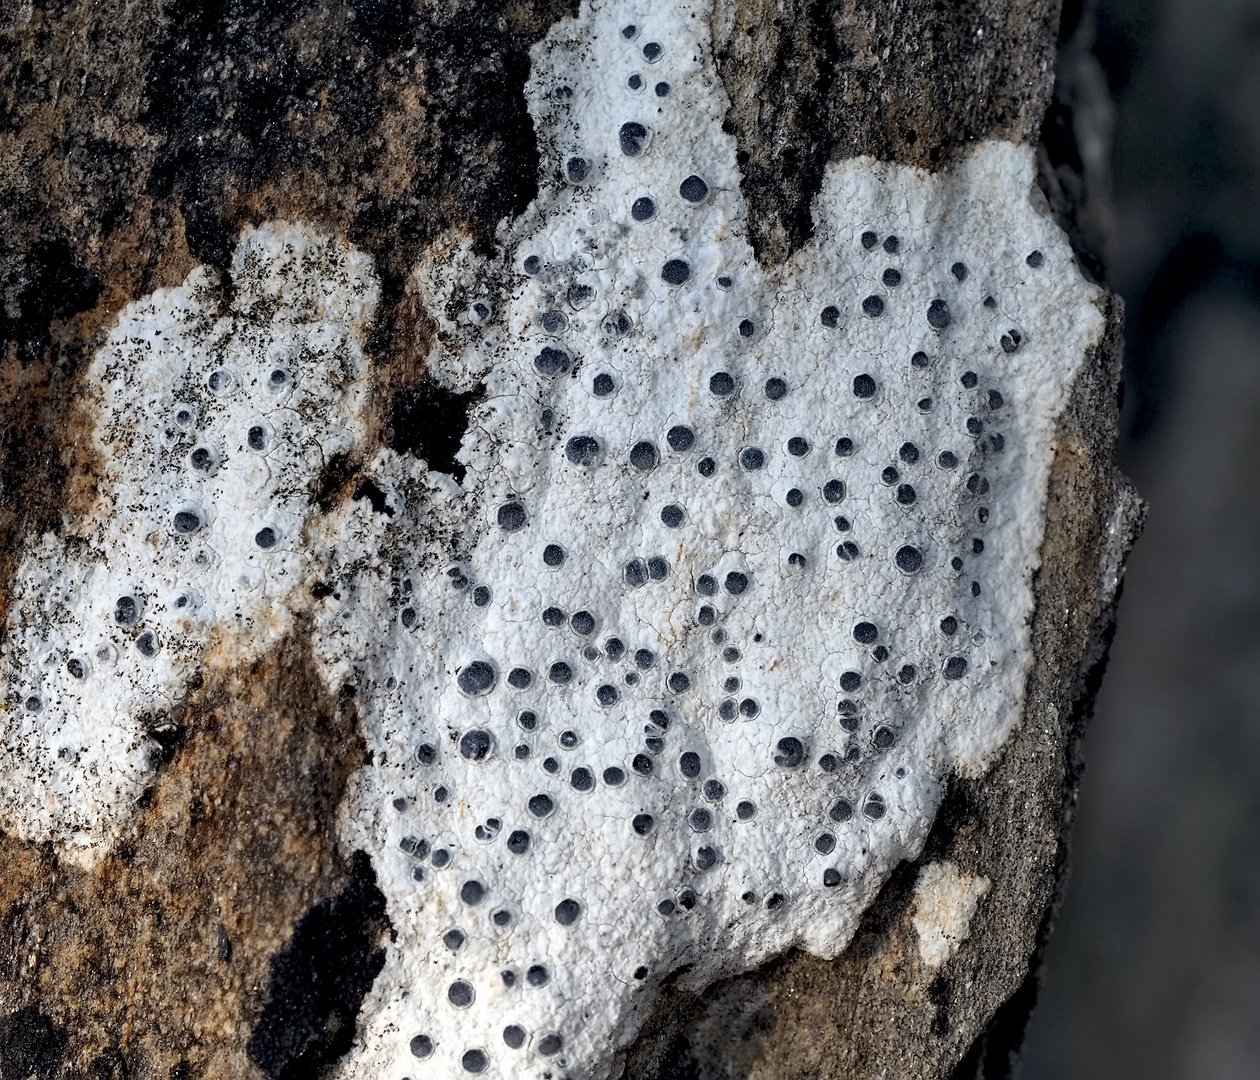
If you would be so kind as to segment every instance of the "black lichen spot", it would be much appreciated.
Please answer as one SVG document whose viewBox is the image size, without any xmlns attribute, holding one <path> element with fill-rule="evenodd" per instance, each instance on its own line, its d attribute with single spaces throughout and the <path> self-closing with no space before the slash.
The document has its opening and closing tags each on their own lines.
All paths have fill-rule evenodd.
<svg viewBox="0 0 1260 1080">
<path fill-rule="evenodd" d="M 878 235 L 874 231 L 866 230 L 861 235 L 860 240 L 862 247 L 866 250 L 872 250 L 878 245 L 879 239 Z"/>
<path fill-rule="evenodd" d="M 588 178 L 591 170 L 591 164 L 589 160 L 579 155 L 574 155 L 565 160 L 564 167 L 564 176 L 571 184 L 580 184 Z"/>
<path fill-rule="evenodd" d="M 197 511 L 187 509 L 176 512 L 173 518 L 173 527 L 176 534 L 187 536 L 198 532 L 203 524 L 201 515 Z"/>
<path fill-rule="evenodd" d="M 667 528 L 677 528 L 682 525 L 685 518 L 685 514 L 682 508 L 675 504 L 667 504 L 660 512 L 660 519 Z"/>
<path fill-rule="evenodd" d="M 853 807 L 850 801 L 842 798 L 833 803 L 828 813 L 831 820 L 837 823 L 842 823 L 851 819 L 853 815 Z"/>
<path fill-rule="evenodd" d="M 632 588 L 638 588 L 646 584 L 648 580 L 648 569 L 643 560 L 636 558 L 626 563 L 623 569 L 623 577 L 626 584 Z"/>
<path fill-rule="evenodd" d="M 291 1080 L 319 1074 L 349 1050 L 354 1039 L 356 1020 L 362 1001 L 385 963 L 385 951 L 380 941 L 389 928 L 384 896 L 378 888 L 370 860 L 363 851 L 353 852 L 349 880 L 340 893 L 315 905 L 300 919 L 288 944 L 272 959 L 268 999 L 256 1023 L 246 1049 L 251 1060 L 269 1080 Z"/>
<path fill-rule="evenodd" d="M 474 729 L 464 733 L 459 742 L 460 755 L 471 761 L 483 761 L 489 754 L 492 747 L 492 739 L 488 732 L 478 729 Z"/>
<path fill-rule="evenodd" d="M 642 154 L 647 145 L 649 133 L 644 125 L 636 121 L 623 123 L 619 130 L 619 143 L 622 154 L 629 157 L 636 157 Z"/>
<path fill-rule="evenodd" d="M 1031 268 L 1036 269 L 1041 267 L 1044 262 L 1044 256 L 1040 250 L 1033 250 L 1026 258 L 1026 264 Z"/>
<path fill-rule="evenodd" d="M 686 673 L 679 671 L 675 671 L 670 674 L 667 679 L 667 686 L 671 693 L 676 694 L 681 694 L 687 692 L 691 686 L 691 682 L 690 678 Z"/>
<path fill-rule="evenodd" d="M 670 259 L 663 264 L 661 274 L 662 280 L 667 284 L 673 286 L 680 286 L 687 282 L 691 275 L 690 265 L 682 259 Z"/>
<path fill-rule="evenodd" d="M 629 458 L 631 465 L 640 471 L 647 472 L 655 468 L 659 460 L 659 454 L 655 445 L 649 441 L 644 440 L 634 444 L 630 451 Z"/>
<path fill-rule="evenodd" d="M 835 329 L 839 326 L 840 318 L 839 308 L 834 305 L 827 305 L 822 310 L 820 314 L 820 322 L 826 329 Z"/>
<path fill-rule="evenodd" d="M 802 741 L 796 737 L 788 736 L 778 740 L 773 759 L 776 765 L 786 768 L 796 768 L 803 762 L 805 755 L 805 747 Z"/>
<path fill-rule="evenodd" d="M 968 666 L 966 659 L 960 656 L 957 656 L 948 658 L 944 666 L 944 676 L 946 679 L 955 680 L 962 678 L 966 673 Z"/>
<path fill-rule="evenodd" d="M 966 389 L 974 389 L 978 383 L 978 377 L 976 373 L 972 371 L 966 371 L 960 378 L 961 385 Z"/>
<path fill-rule="evenodd" d="M 892 288 L 896 288 L 901 284 L 902 278 L 901 272 L 895 268 L 889 267 L 884 270 L 881 276 L 881 280 L 885 287 Z"/>
<path fill-rule="evenodd" d="M 528 669 L 521 667 L 517 667 L 510 670 L 507 677 L 507 682 L 513 689 L 522 690 L 526 689 L 532 684 L 533 678 L 532 674 Z"/>
<path fill-rule="evenodd" d="M 734 393 L 736 389 L 736 382 L 733 376 L 723 370 L 712 374 L 709 380 L 709 391 L 717 397 L 726 397 Z"/>
<path fill-rule="evenodd" d="M 961 282 L 965 280 L 968 275 L 968 271 L 966 265 L 960 261 L 955 261 L 950 268 L 952 274 L 957 281 Z"/>
<path fill-rule="evenodd" d="M 565 350 L 556 346 L 547 345 L 543 347 L 535 357 L 534 366 L 539 373 L 547 377 L 554 378 L 567 373 L 571 366 L 571 358 Z"/>
<path fill-rule="evenodd" d="M 529 798 L 527 805 L 528 809 L 532 816 L 539 819 L 547 817 L 554 810 L 554 803 L 551 797 L 543 792 Z"/>
<path fill-rule="evenodd" d="M 667 443 L 672 450 L 679 453 L 687 452 L 695 443 L 695 434 L 693 429 L 684 425 L 674 425 L 668 431 L 666 437 Z"/>
<path fill-rule="evenodd" d="M 642 223 L 650 220 L 655 217 L 657 210 L 655 201 L 646 195 L 636 198 L 631 207 L 631 216 L 634 221 Z"/>
<path fill-rule="evenodd" d="M 504 1028 L 503 1033 L 503 1039 L 505 1044 L 511 1049 L 520 1049 L 524 1044 L 526 1036 L 525 1030 L 518 1025 L 512 1024 Z"/>
<path fill-rule="evenodd" d="M 457 684 L 463 692 L 471 696 L 481 695 L 488 691 L 494 684 L 496 677 L 495 669 L 489 662 L 482 660 L 476 660 L 461 668 L 457 677 Z"/>
<path fill-rule="evenodd" d="M 785 501 L 789 507 L 798 508 L 804 503 L 804 493 L 798 488 L 793 487 L 784 494 Z"/>
<path fill-rule="evenodd" d="M 937 463 L 941 468 L 948 469 L 952 469 L 956 467 L 958 463 L 958 458 L 953 452 L 946 450 L 940 452 L 937 458 Z"/>
<path fill-rule="evenodd" d="M 557 905 L 554 911 L 555 921 L 562 926 L 571 926 L 577 921 L 581 914 L 582 908 L 579 902 L 571 898 L 565 898 Z"/>
<path fill-rule="evenodd" d="M 762 469 L 766 463 L 766 456 L 763 450 L 757 447 L 746 447 L 740 452 L 739 459 L 741 467 L 746 471 L 752 472 Z"/>
<path fill-rule="evenodd" d="M 597 461 L 600 451 L 600 444 L 597 438 L 591 435 L 575 435 L 568 440 L 565 447 L 565 457 L 574 464 L 585 467 L 593 465 Z"/>
<path fill-rule="evenodd" d="M 670 93 L 671 87 L 669 83 L 665 81 L 658 81 L 654 87 L 654 93 L 659 98 L 664 98 Z"/>
<path fill-rule="evenodd" d="M 142 607 L 141 603 L 136 597 L 129 595 L 124 595 L 116 601 L 114 613 L 114 617 L 117 624 L 124 627 L 135 625 L 139 618 Z"/>
<path fill-rule="evenodd" d="M 724 586 L 727 592 L 733 595 L 739 595 L 746 591 L 749 584 L 749 579 L 747 575 L 738 571 L 731 571 L 726 576 L 724 580 Z"/>
<path fill-rule="evenodd" d="M 877 390 L 877 386 L 874 379 L 870 374 L 862 373 L 855 377 L 853 381 L 853 389 L 854 395 L 860 399 L 869 399 L 874 396 Z"/>
<path fill-rule="evenodd" d="M 1022 343 L 1023 339 L 1021 332 L 1014 328 L 1010 328 L 1000 336 L 1000 345 L 1004 352 L 1008 354 L 1012 354 L 1017 351 Z"/>
<path fill-rule="evenodd" d="M 925 369 L 929 367 L 931 363 L 930 358 L 927 353 L 920 350 L 912 354 L 911 361 L 912 367 L 919 369 Z"/>
<path fill-rule="evenodd" d="M 701 202 L 707 197 L 709 190 L 707 183 L 700 176 L 692 174 L 683 180 L 679 187 L 679 195 L 689 203 L 696 204 Z"/>
<path fill-rule="evenodd" d="M 886 811 L 886 805 L 884 799 L 876 793 L 872 793 L 867 799 L 863 805 L 862 810 L 864 815 L 872 820 L 877 820 L 883 817 Z"/>
<path fill-rule="evenodd" d="M 768 379 L 764 386 L 764 394 L 767 400 L 774 401 L 778 401 L 785 397 L 788 391 L 788 387 L 785 380 L 780 377 L 775 376 Z"/>
<path fill-rule="evenodd" d="M 565 560 L 565 553 L 564 549 L 560 544 L 550 543 L 544 546 L 542 558 L 545 565 L 552 568 L 557 568 L 563 564 Z"/>
<path fill-rule="evenodd" d="M 853 629 L 853 635 L 856 641 L 862 644 L 872 644 L 878 639 L 878 630 L 874 623 L 864 621 L 855 625 Z"/>
<path fill-rule="evenodd" d="M 706 456 L 697 463 L 697 470 L 701 476 L 707 478 L 712 476 L 716 469 L 716 464 L 713 458 Z"/>
<path fill-rule="evenodd" d="M 861 303 L 861 307 L 864 314 L 870 318 L 879 318 L 884 313 L 885 307 L 885 302 L 883 298 L 876 294 L 871 294 L 864 298 Z"/>
<path fill-rule="evenodd" d="M 927 311 L 927 320 L 930 327 L 935 330 L 942 331 L 949 326 L 951 319 L 951 313 L 948 305 L 945 300 L 938 298 L 930 302 Z"/>
<path fill-rule="evenodd" d="M 901 243 L 899 238 L 895 235 L 889 235 L 883 242 L 883 249 L 887 254 L 894 255 L 898 254 L 901 248 Z"/>
<path fill-rule="evenodd" d="M 906 574 L 915 574 L 921 568 L 923 561 L 922 553 L 919 549 L 911 545 L 906 545 L 898 549 L 895 556 L 895 562 L 899 570 Z"/>
<path fill-rule="evenodd" d="M 478 1074 L 484 1072 L 488 1065 L 488 1057 L 482 1049 L 474 1048 L 464 1052 L 461 1058 L 461 1066 L 467 1073 Z"/>
<path fill-rule="evenodd" d="M 413 387 L 402 389 L 395 393 L 392 404 L 389 432 L 389 446 L 401 455 L 409 453 L 426 461 L 431 470 L 448 474 L 462 483 L 466 470 L 456 457 L 468 428 L 470 410 L 483 396 L 484 388 L 479 386 L 466 393 L 459 393 L 442 386 L 430 378 L 425 378 Z"/>
<path fill-rule="evenodd" d="M 514 532 L 523 528 L 527 522 L 527 515 L 524 507 L 520 502 L 511 501 L 501 505 L 497 510 L 496 519 L 499 526 L 504 532 Z"/>
<path fill-rule="evenodd" d="M 687 821 L 690 828 L 695 832 L 707 832 L 713 827 L 713 816 L 712 812 L 704 808 L 695 808 L 688 815 Z"/>
</svg>

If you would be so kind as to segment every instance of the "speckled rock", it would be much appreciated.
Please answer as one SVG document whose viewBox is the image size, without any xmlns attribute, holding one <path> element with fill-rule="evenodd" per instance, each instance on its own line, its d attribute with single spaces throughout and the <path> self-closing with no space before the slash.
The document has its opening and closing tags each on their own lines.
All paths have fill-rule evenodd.
<svg viewBox="0 0 1260 1080">
<path fill-rule="evenodd" d="M 524 106 L 529 49 L 565 11 L 534 6 L 420 8 L 402 18 L 390 6 L 290 4 L 219 10 L 157 3 L 119 20 L 100 8 L 19 6 L 9 18 L 0 179 L 5 197 L 3 400 L 8 417 L 0 459 L 0 603 L 11 616 L 22 554 L 40 534 L 71 538 L 118 481 L 117 451 L 101 452 L 88 367 L 125 302 L 182 279 L 197 261 L 228 271 L 240 228 L 283 216 L 303 220 L 370 256 L 380 281 L 378 317 L 362 343 L 363 399 L 335 426 L 353 429 L 287 492 L 290 530 L 395 507 L 380 447 L 461 475 L 461 418 L 484 390 L 423 373 L 451 310 L 440 310 L 432 270 L 457 234 L 470 258 L 494 264 L 497 222 L 524 212 L 549 164 Z M 198 645 L 200 663 L 166 672 L 182 683 L 169 708 L 140 714 L 149 756 L 101 855 L 76 860 L 39 830 L 0 838 L 9 873 L 0 888 L 0 1075 L 305 1076 L 351 1051 L 360 1014 L 389 983 L 390 886 L 343 816 L 383 751 L 358 679 L 334 680 L 318 645 L 322 580 L 245 655 L 217 631 Z M 951 780 L 916 861 L 895 868 L 843 953 L 830 961 L 796 952 L 695 995 L 682 970 L 667 978 L 625 1058 L 626 1075 L 764 1076 L 991 1075 L 1021 1026 L 1062 865 L 1076 769 L 1074 749 L 1102 663 L 1123 557 L 1140 521 L 1140 504 L 1111 470 L 1119 315 L 1105 302 L 1100 332 L 1065 394 L 1051 448 L 1046 527 L 1030 592 L 1029 671 L 1021 714 L 985 772 Z M 780 11 L 719 7 L 712 19 L 717 68 L 732 102 L 723 129 L 735 140 L 749 242 L 766 275 L 808 244 L 828 165 L 862 153 L 936 171 L 957 167 L 971 138 L 1033 142 L 1053 83 L 1053 12 L 1016 5 L 997 9 Z M 961 95 L 968 109 L 946 108 L 936 90 Z M 951 885 L 931 904 L 923 881 Z M 232 277 L 218 303 L 234 304 Z"/>
</svg>

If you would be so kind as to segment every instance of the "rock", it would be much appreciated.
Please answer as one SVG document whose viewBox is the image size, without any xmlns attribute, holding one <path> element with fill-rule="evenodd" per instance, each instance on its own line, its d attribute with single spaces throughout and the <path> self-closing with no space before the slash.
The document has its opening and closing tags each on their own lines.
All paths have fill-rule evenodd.
<svg viewBox="0 0 1260 1080">
<path fill-rule="evenodd" d="M 1140 503 L 1111 467 L 1119 357 L 1118 305 L 1081 281 L 1065 239 L 1032 203 L 1033 136 L 1051 90 L 1052 26 L 1048 10 L 761 12 L 757 8 L 591 8 L 547 33 L 559 10 L 263 8 L 232 17 L 174 4 L 109 29 L 95 9 L 15 12 L 6 207 L 28 207 L 9 229 L 0 538 L 6 725 L 1 1035 L 37 1073 L 303 1076 L 317 1069 L 503 1072 L 554 1059 L 581 1075 L 817 1076 L 977 1074 L 1019 1038 L 1063 865 L 1079 737 L 1102 666 L 1124 555 L 1141 521 Z M 867 514 L 798 539 L 780 567 L 775 553 L 805 499 Z M 548 731 L 582 759 L 537 770 L 533 742 Z M 826 574 L 832 604 L 812 607 L 795 573 Z M 79 69 L 47 43 L 71 32 L 90 43 Z M 534 615 L 559 589 L 571 631 Z M 841 675 L 810 653 L 833 636 L 840 645 Z M 506 703 L 545 692 L 543 721 Z M 625 833 L 595 840 L 583 808 Z M 962 544 L 977 569 L 950 576 Z"/>
</svg>

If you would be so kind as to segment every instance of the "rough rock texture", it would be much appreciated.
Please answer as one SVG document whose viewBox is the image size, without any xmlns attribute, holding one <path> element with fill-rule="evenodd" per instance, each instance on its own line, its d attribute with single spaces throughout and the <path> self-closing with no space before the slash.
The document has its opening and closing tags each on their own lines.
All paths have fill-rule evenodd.
<svg viewBox="0 0 1260 1080">
<path fill-rule="evenodd" d="M 442 442 L 423 415 L 432 393 L 419 381 L 429 325 L 406 281 L 430 240 L 460 225 L 485 246 L 499 217 L 522 210 L 534 193 L 537 153 L 521 93 L 530 47 L 569 6 L 560 4 L 390 3 L 82 3 L 10 4 L 0 23 L 0 610 L 23 538 L 62 527 L 92 497 L 93 475 L 76 412 L 77 382 L 121 303 L 180 278 L 199 259 L 223 265 L 241 225 L 284 214 L 320 223 L 373 254 L 383 278 L 383 310 L 370 353 L 377 366 L 376 437 L 408 447 Z M 346 779 L 362 759 L 352 698 L 328 699 L 297 636 L 245 671 L 215 666 L 176 724 L 167 764 L 137 810 L 134 834 L 90 874 L 60 863 L 50 850 L 0 837 L 0 1077 L 308 1076 L 342 1050 L 386 932 L 370 866 L 333 846 L 336 810 Z M 1141 519 L 1137 500 L 1112 472 L 1120 314 L 1113 304 L 1107 340 L 1078 382 L 1060 432 L 1033 634 L 1038 661 L 1027 714 L 988 777 L 952 788 L 921 861 L 945 860 L 992 883 L 958 952 L 937 972 L 923 966 L 912 921 L 917 866 L 902 866 L 867 914 L 855 943 L 833 963 L 797 954 L 708 991 L 699 1008 L 679 990 L 632 1050 L 627 1076 L 1000 1076 L 1035 995 L 1034 972 L 1063 868 L 1076 774 L 1075 746 L 1104 660 L 1119 565 Z M 809 206 L 826 161 L 861 152 L 934 168 L 961 142 L 984 136 L 1035 140 L 1053 87 L 1056 4 L 1018 1 L 958 4 L 875 2 L 820 5 L 723 4 L 715 19 L 719 67 L 735 106 L 728 120 L 741 148 L 752 235 L 763 262 L 780 262 L 809 235 Z M 1044 170 L 1052 204 L 1075 239 L 1081 205 L 1054 192 L 1073 189 L 1072 124 Z M 346 461 L 323 478 L 318 505 L 329 508 L 355 492 L 358 462 Z"/>
</svg>

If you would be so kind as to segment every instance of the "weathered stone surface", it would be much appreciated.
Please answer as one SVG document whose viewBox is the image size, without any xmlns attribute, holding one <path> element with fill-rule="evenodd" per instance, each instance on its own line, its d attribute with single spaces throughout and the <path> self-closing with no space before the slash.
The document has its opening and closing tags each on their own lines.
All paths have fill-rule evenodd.
<svg viewBox="0 0 1260 1080">
<path fill-rule="evenodd" d="M 486 247 L 501 216 L 520 212 L 534 194 L 538 155 L 521 94 L 531 45 L 567 7 L 539 4 L 419 6 L 403 18 L 392 5 L 293 4 L 15 5 L 0 33 L 0 266 L 4 307 L 0 329 L 0 617 L 23 538 L 60 528 L 92 500 L 95 468 L 85 451 L 76 384 L 119 305 L 159 285 L 176 283 L 197 260 L 225 264 L 240 225 L 283 214 L 318 222 L 372 253 L 383 276 L 383 308 L 371 355 L 377 366 L 376 439 L 410 441 L 430 326 L 407 277 L 434 238 L 459 225 Z M 300 634 L 248 669 L 216 668 L 191 694 L 168 760 L 137 814 L 134 833 L 92 872 L 65 865 L 50 849 L 0 838 L 0 1035 L 0 1076 L 300 1076 L 341 1051 L 386 930 L 368 871 L 334 846 L 335 808 L 362 755 L 352 698 L 330 699 L 313 672 Z M 631 1051 L 628 1076 L 946 1076 L 968 1054 L 966 1075 L 991 1075 L 1031 1004 L 1033 970 L 1062 868 L 1076 772 L 1075 747 L 1103 661 L 1119 565 L 1141 517 L 1134 496 L 1112 474 L 1119 311 L 1109 308 L 1109 336 L 1080 377 L 1059 436 L 1033 632 L 1037 661 L 1026 715 L 989 776 L 952 787 L 919 863 L 945 860 L 992 881 L 966 940 L 938 972 L 923 965 L 911 919 L 917 865 L 896 872 L 844 956 L 828 963 L 797 953 L 709 991 L 698 1007 L 678 990 Z M 740 146 L 752 240 L 762 261 L 775 264 L 803 244 L 826 162 L 862 153 L 935 168 L 970 138 L 1035 139 L 1052 86 L 1054 4 L 873 4 L 774 8 L 732 4 L 715 15 L 719 68 L 734 104 L 728 120 Z M 302 942 L 332 940 L 352 977 L 349 992 L 287 1008 L 286 979 L 332 980 L 305 965 Z M 356 491 L 358 460 L 330 472 L 317 495 L 327 509 Z M 982 1033 L 1005 1003 L 1010 1022 Z"/>
</svg>

